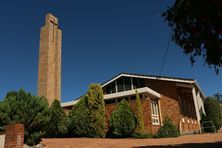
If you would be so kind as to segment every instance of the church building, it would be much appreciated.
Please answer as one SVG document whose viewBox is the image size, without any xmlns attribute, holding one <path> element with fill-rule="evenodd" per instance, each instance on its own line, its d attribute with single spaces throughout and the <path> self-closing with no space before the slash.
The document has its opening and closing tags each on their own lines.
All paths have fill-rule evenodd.
<svg viewBox="0 0 222 148">
<path fill-rule="evenodd" d="M 144 120 L 145 132 L 155 134 L 159 128 L 163 125 L 163 122 L 166 117 L 170 118 L 180 131 L 183 134 L 201 132 L 200 120 L 201 116 L 205 112 L 203 104 L 205 97 L 200 87 L 195 79 L 168 77 L 126 73 L 121 73 L 101 85 L 104 93 L 104 97 L 106 112 L 107 128 L 108 126 L 108 120 L 117 103 L 124 99 L 128 101 L 134 111 L 135 107 L 136 89 L 139 94 L 141 99 Z M 38 95 L 46 97 L 50 105 L 54 99 L 61 99 L 61 45 L 62 33 L 58 26 L 58 19 L 50 13 L 46 17 L 46 22 L 45 26 L 41 28 L 40 38 L 39 61 L 38 86 Z M 74 105 L 80 100 L 76 99 L 72 101 L 61 103 L 62 107 L 67 111 L 71 110 Z"/>
</svg>

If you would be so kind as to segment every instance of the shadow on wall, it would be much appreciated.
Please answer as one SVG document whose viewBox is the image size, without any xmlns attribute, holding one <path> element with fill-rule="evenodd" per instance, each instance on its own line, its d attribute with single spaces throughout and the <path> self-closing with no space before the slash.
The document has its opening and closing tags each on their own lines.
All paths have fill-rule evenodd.
<svg viewBox="0 0 222 148">
<path fill-rule="evenodd" d="M 208 147 L 215 148 L 222 148 L 222 142 L 217 142 L 215 143 L 189 143 L 185 144 L 171 145 L 156 145 L 146 146 L 132 147 L 135 148 L 210 148 Z"/>
</svg>

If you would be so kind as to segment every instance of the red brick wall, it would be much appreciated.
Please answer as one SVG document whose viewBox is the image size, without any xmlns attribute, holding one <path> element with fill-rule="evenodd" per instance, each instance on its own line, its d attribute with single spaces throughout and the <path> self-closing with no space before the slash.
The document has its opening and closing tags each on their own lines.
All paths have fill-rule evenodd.
<svg viewBox="0 0 222 148">
<path fill-rule="evenodd" d="M 24 125 L 22 124 L 9 124 L 11 125 L 7 125 L 6 128 L 6 133 L 5 144 L 5 148 L 23 148 L 24 142 Z"/>
<path fill-rule="evenodd" d="M 163 120 L 167 117 L 171 118 L 174 124 L 179 128 L 179 124 L 181 117 L 181 115 L 180 110 L 178 97 L 176 83 L 174 82 L 165 81 L 153 80 L 146 80 L 146 86 L 156 91 L 161 94 L 160 103 L 161 111 Z"/>
<path fill-rule="evenodd" d="M 187 133 L 194 132 L 200 130 L 200 127 L 197 120 L 195 114 L 194 117 L 187 117 L 183 115 L 182 110 L 180 104 L 179 96 L 183 95 L 179 90 L 178 92 L 178 87 L 176 86 L 176 82 L 163 81 L 157 80 L 146 80 L 146 86 L 156 91 L 161 94 L 160 103 L 161 110 L 162 116 L 163 121 L 165 117 L 169 117 L 178 128 L 179 129 L 181 123 L 181 127 L 182 133 Z M 195 113 L 195 109 L 193 108 L 189 108 L 194 110 L 193 111 L 191 111 Z M 180 120 L 184 117 L 184 121 Z M 193 98 L 190 99 L 193 101 Z M 189 119 L 189 123 L 188 121 L 187 119 Z"/>
<path fill-rule="evenodd" d="M 151 111 L 150 100 L 148 96 L 146 98 L 142 99 L 141 100 L 143 113 L 144 123 L 145 132 L 148 133 L 150 133 L 155 134 L 159 128 L 161 126 L 156 125 L 152 125 L 151 115 Z M 105 105 L 106 109 L 106 124 L 107 122 L 106 127 L 108 131 L 109 123 L 109 119 L 111 115 L 111 114 L 115 108 L 117 104 L 115 103 L 111 104 L 107 104 Z M 135 112 L 136 106 L 135 100 L 132 100 L 128 101 L 133 111 Z"/>
</svg>

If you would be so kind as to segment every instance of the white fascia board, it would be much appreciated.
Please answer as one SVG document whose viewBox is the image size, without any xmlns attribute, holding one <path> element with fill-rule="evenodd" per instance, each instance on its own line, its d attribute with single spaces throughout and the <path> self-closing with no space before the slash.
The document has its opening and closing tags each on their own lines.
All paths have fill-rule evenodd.
<svg viewBox="0 0 222 148">
<path fill-rule="evenodd" d="M 155 91 L 147 87 L 142 87 L 144 88 L 139 88 L 137 89 L 125 91 L 111 94 L 104 95 L 104 99 L 109 99 L 121 97 L 133 95 L 135 95 L 136 92 L 134 91 L 137 90 L 138 93 L 146 93 L 150 94 L 150 95 L 155 97 L 160 98 L 161 95 Z M 62 108 L 63 107 L 66 107 L 75 105 L 79 100 L 80 99 L 72 101 L 61 103 Z"/>
<path fill-rule="evenodd" d="M 197 81 L 195 79 L 195 84 L 199 90 L 204 99 L 206 98 L 206 97 L 200 87 Z"/>
<path fill-rule="evenodd" d="M 184 80 L 178 79 L 174 78 L 176 79 L 172 78 L 167 78 L 157 77 L 153 76 L 155 77 L 147 76 L 140 76 L 136 75 L 122 74 L 125 76 L 139 78 L 149 79 L 158 80 L 172 81 L 175 82 L 190 83 L 194 83 L 194 81 L 192 80 Z"/>
<path fill-rule="evenodd" d="M 110 83 L 114 81 L 124 75 L 122 74 L 119 75 L 107 82 L 100 87 L 103 87 Z"/>
<path fill-rule="evenodd" d="M 61 103 L 62 108 L 63 107 L 72 106 L 76 104 L 79 100 L 76 100 L 72 101 Z"/>
<path fill-rule="evenodd" d="M 175 82 L 187 83 L 191 84 L 196 82 L 192 80 L 185 80 L 170 78 L 155 77 L 147 76 L 143 76 L 128 74 L 122 74 L 118 75 L 118 76 L 114 78 L 102 85 L 102 87 L 103 87 L 119 78 L 119 77 L 123 76 L 137 78 L 149 79 L 158 80 L 170 81 Z"/>
<path fill-rule="evenodd" d="M 121 97 L 133 95 L 135 95 L 136 92 L 134 91 L 137 90 L 138 93 L 147 93 L 155 97 L 160 98 L 161 95 L 155 91 L 147 87 L 144 87 L 142 88 L 132 90 L 125 91 L 111 94 L 108 94 L 104 95 L 104 99 L 109 99 Z"/>
<path fill-rule="evenodd" d="M 176 86 L 188 88 L 192 88 L 191 89 L 195 86 L 194 85 L 196 86 L 203 97 L 204 99 L 205 97 L 205 96 L 202 91 L 196 80 L 195 79 L 194 83 L 189 84 L 177 83 Z"/>
</svg>

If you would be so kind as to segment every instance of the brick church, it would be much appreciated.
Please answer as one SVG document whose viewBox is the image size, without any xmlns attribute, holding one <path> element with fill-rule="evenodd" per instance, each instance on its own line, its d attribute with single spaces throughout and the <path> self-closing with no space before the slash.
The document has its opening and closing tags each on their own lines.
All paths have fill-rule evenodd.
<svg viewBox="0 0 222 148">
<path fill-rule="evenodd" d="M 171 119 L 178 128 L 182 134 L 201 132 L 200 120 L 201 114 L 205 112 L 203 104 L 205 97 L 200 87 L 195 79 L 167 77 L 126 73 L 121 73 L 101 85 L 103 89 L 106 112 L 106 119 L 108 120 L 117 103 L 123 99 L 127 100 L 133 109 L 135 109 L 135 90 L 137 90 L 141 98 L 144 120 L 145 132 L 155 134 L 159 127 L 163 125 L 163 120 L 167 117 Z M 58 26 L 58 19 L 51 14 L 47 14 L 45 24 L 41 29 L 40 38 L 39 60 L 38 79 L 38 95 L 46 97 L 50 105 L 55 98 L 61 100 L 61 56 L 62 32 Z M 65 111 L 69 111 L 79 100 L 77 99 L 69 102 L 61 103 L 61 104 Z M 108 121 L 107 126 L 108 128 Z"/>
</svg>

